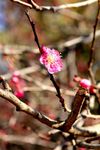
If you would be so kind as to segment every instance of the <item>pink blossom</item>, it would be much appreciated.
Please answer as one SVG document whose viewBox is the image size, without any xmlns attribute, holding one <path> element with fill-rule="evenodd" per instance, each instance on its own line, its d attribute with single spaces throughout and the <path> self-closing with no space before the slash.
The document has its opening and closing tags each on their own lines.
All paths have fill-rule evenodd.
<svg viewBox="0 0 100 150">
<path fill-rule="evenodd" d="M 91 84 L 90 80 L 86 79 L 81 79 L 79 85 L 85 89 L 89 90 L 90 93 L 95 93 L 95 89 L 93 85 Z"/>
<path fill-rule="evenodd" d="M 20 82 L 20 73 L 17 71 L 15 71 L 12 76 L 11 81 L 12 79 L 12 82 L 16 84 Z"/>
<path fill-rule="evenodd" d="M 19 98 L 20 100 L 20 98 L 24 98 L 24 92 L 25 91 L 19 90 L 14 92 L 15 96 Z"/>
<path fill-rule="evenodd" d="M 89 89 L 91 85 L 91 84 L 90 80 L 86 79 L 82 79 L 80 82 L 80 86 L 88 90 L 89 90 Z"/>
<path fill-rule="evenodd" d="M 40 52 L 41 50 L 40 63 L 42 64 L 46 67 L 49 73 L 52 74 L 58 72 L 62 70 L 63 64 L 60 54 L 57 50 L 48 48 L 44 46 L 42 46 Z"/>
<path fill-rule="evenodd" d="M 11 79 L 11 83 L 12 87 L 15 92 L 14 93 L 16 97 L 20 98 L 24 98 L 24 92 L 23 88 L 26 86 L 25 82 L 22 78 L 19 71 L 15 71 L 12 76 Z"/>
</svg>

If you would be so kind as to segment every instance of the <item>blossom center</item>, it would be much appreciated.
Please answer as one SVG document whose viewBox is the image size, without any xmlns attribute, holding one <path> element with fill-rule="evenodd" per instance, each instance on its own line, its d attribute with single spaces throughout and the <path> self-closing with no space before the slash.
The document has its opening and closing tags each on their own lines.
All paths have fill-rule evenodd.
<svg viewBox="0 0 100 150">
<path fill-rule="evenodd" d="M 42 46 L 41 49 L 40 63 L 42 64 L 47 68 L 48 72 L 52 74 L 58 72 L 59 70 L 60 72 L 63 66 L 63 63 L 61 58 L 60 55 L 60 54 L 57 50 L 48 48 L 44 46 Z"/>
<path fill-rule="evenodd" d="M 54 56 L 52 55 L 48 55 L 47 57 L 48 63 L 53 63 L 55 60 Z"/>
</svg>

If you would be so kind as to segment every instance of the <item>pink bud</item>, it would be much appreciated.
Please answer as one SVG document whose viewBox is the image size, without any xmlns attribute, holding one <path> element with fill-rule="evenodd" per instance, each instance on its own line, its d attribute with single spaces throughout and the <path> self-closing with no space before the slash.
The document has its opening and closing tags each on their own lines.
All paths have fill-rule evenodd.
<svg viewBox="0 0 100 150">
<path fill-rule="evenodd" d="M 24 96 L 24 91 L 18 90 L 20 91 L 15 91 L 15 93 L 14 93 L 16 97 L 21 98 L 25 97 Z"/>
<path fill-rule="evenodd" d="M 11 79 L 13 83 L 17 84 L 17 83 L 21 82 L 19 81 L 20 73 L 17 71 L 15 71 L 12 76 L 12 79 Z"/>
<path fill-rule="evenodd" d="M 16 83 L 20 82 L 19 81 L 18 77 L 12 77 L 12 82 L 16 84 Z"/>
<path fill-rule="evenodd" d="M 90 81 L 86 79 L 82 79 L 79 84 L 79 85 L 85 89 L 89 90 L 91 85 L 91 82 Z"/>
</svg>

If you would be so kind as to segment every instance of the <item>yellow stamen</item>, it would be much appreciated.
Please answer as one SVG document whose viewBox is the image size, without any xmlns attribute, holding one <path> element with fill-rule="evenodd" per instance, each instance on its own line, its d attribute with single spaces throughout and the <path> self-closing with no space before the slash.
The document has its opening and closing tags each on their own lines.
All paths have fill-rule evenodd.
<svg viewBox="0 0 100 150">
<path fill-rule="evenodd" d="M 47 59 L 49 63 L 55 62 L 54 61 L 54 57 L 52 55 L 48 55 Z"/>
</svg>

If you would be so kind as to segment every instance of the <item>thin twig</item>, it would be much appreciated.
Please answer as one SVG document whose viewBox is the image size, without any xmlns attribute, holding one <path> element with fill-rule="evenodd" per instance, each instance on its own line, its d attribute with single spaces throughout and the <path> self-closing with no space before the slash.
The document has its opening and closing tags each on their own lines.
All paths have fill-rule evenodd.
<svg viewBox="0 0 100 150">
<path fill-rule="evenodd" d="M 21 0 L 10 0 L 13 2 L 20 4 L 24 6 L 32 9 L 32 5 L 28 3 Z"/>
<path fill-rule="evenodd" d="M 55 12 L 63 9 L 70 8 L 76 8 L 85 6 L 90 5 L 96 2 L 98 1 L 96 0 L 89 0 L 81 2 L 73 3 L 69 3 L 57 6 L 40 6 L 36 4 L 33 0 L 29 0 L 31 1 L 31 3 L 27 3 L 22 1 L 23 0 L 10 0 L 12 1 L 20 4 L 31 9 L 35 9 L 37 11 L 51 11 Z"/>
<path fill-rule="evenodd" d="M 29 135 L 24 136 L 26 135 L 22 136 L 24 135 L 19 135 L 5 134 L 0 134 L 0 141 L 6 142 L 9 143 L 13 143 L 20 144 L 18 143 L 23 144 L 29 144 L 36 145 L 34 144 L 42 146 L 46 148 L 50 147 L 48 148 L 52 149 L 55 145 L 53 142 L 49 141 L 49 146 L 47 142 L 47 141 L 40 139 L 37 135 L 33 134 Z"/>
<path fill-rule="evenodd" d="M 100 8 L 100 4 L 99 0 L 98 1 L 98 6 L 96 18 L 94 26 L 93 35 L 93 37 L 90 49 L 90 56 L 89 54 L 90 57 L 88 63 L 88 68 L 89 74 L 91 78 L 92 83 L 95 85 L 96 83 L 93 71 L 92 70 L 93 63 L 94 59 L 94 54 L 95 50 L 94 46 L 96 33 L 96 30 L 99 19 Z"/>
<path fill-rule="evenodd" d="M 97 143 L 90 143 L 91 141 L 94 141 L 94 140 L 100 140 L 100 135 L 94 137 L 86 138 L 86 139 L 77 142 L 77 146 L 81 146 L 81 147 L 89 148 L 89 149 L 92 148 L 92 149 L 96 148 L 97 149 L 97 148 L 100 148 L 100 144 Z M 89 142 L 89 143 L 88 143 Z"/>
<path fill-rule="evenodd" d="M 49 73 L 50 79 L 52 82 L 56 90 L 57 94 L 56 95 L 59 99 L 62 106 L 65 112 L 67 110 L 69 113 L 68 109 L 66 109 L 64 101 L 64 99 L 61 94 L 60 89 L 60 88 L 56 82 L 53 75 Z"/>
<path fill-rule="evenodd" d="M 29 12 L 25 12 L 26 15 L 30 23 L 34 34 L 35 40 L 36 43 L 39 49 L 39 51 L 41 47 L 36 33 L 35 24 L 32 20 L 28 13 Z"/>
</svg>

